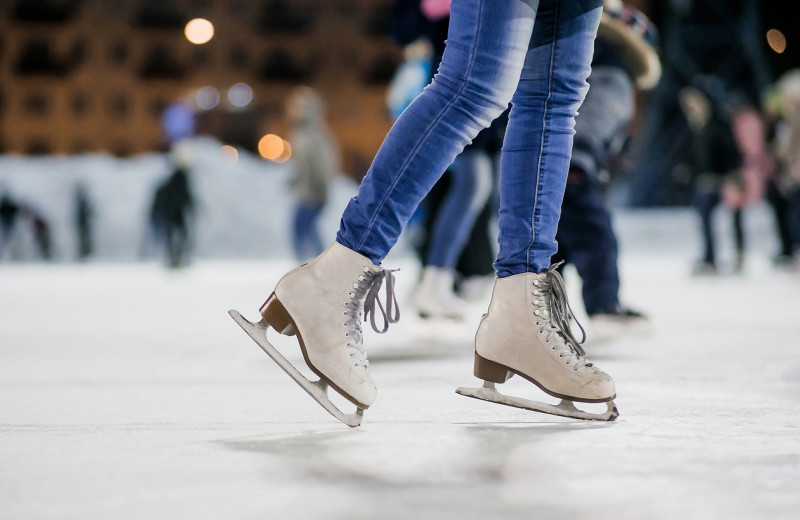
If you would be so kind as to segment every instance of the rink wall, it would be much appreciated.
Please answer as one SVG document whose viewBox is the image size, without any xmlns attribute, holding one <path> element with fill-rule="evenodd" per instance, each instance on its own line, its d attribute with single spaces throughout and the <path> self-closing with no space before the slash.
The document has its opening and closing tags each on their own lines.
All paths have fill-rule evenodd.
<svg viewBox="0 0 800 520">
<path fill-rule="evenodd" d="M 7 190 L 18 201 L 32 207 L 46 218 L 51 227 L 55 260 L 63 262 L 76 259 L 75 187 L 83 182 L 94 206 L 95 259 L 105 261 L 130 261 L 154 257 L 156 252 L 148 237 L 148 213 L 156 186 L 172 172 L 165 154 L 149 154 L 124 159 L 103 155 L 28 157 L 0 154 L 0 194 Z M 191 181 L 197 205 L 196 212 L 194 250 L 197 257 L 210 259 L 257 258 L 291 258 L 290 221 L 294 199 L 288 188 L 291 164 L 274 164 L 241 151 L 237 163 L 220 150 L 220 143 L 209 139 L 198 139 L 192 147 Z M 620 237 L 621 254 L 625 256 L 638 250 L 673 252 L 674 248 L 685 251 L 687 266 L 700 255 L 699 223 L 691 208 L 615 210 L 615 226 Z M 746 210 L 745 223 L 749 254 L 768 258 L 778 250 L 771 209 L 762 203 Z M 330 201 L 324 212 L 320 225 L 324 243 L 334 240 L 341 213 L 349 200 L 357 191 L 357 184 L 341 175 L 332 185 Z M 730 212 L 721 206 L 715 217 L 721 259 L 726 262 L 732 255 Z M 36 258 L 29 230 L 23 226 L 18 249 L 23 260 Z M 392 255 L 409 255 L 411 244 L 403 237 Z"/>
<path fill-rule="evenodd" d="M 19 203 L 27 205 L 45 217 L 51 229 L 55 261 L 71 261 L 76 257 L 77 245 L 75 189 L 80 184 L 84 185 L 94 209 L 95 259 L 125 261 L 151 257 L 155 252 L 148 233 L 148 215 L 155 189 L 172 171 L 166 154 L 148 154 L 125 159 L 102 155 L 28 157 L 9 155 L 0 155 L 0 194 L 7 191 Z M 194 250 L 197 256 L 204 258 L 249 258 L 290 256 L 290 215 L 294 202 L 288 187 L 291 165 L 272 164 L 242 151 L 237 162 L 220 150 L 220 142 L 202 139 L 194 142 L 191 148 L 191 181 L 196 204 Z M 324 213 L 321 226 L 326 242 L 333 239 L 341 212 L 357 189 L 356 184 L 342 176 L 333 183 L 330 202 Z M 17 253 L 27 260 L 35 256 L 28 224 L 18 221 Z"/>
</svg>

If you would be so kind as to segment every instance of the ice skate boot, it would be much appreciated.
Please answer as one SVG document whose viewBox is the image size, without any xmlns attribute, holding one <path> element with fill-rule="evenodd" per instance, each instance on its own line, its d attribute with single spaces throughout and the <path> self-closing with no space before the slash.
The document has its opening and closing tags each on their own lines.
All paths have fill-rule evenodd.
<svg viewBox="0 0 800 520">
<path fill-rule="evenodd" d="M 619 415 L 614 404 L 615 388 L 612 378 L 586 360 L 584 351 L 569 329 L 568 321 L 571 314 L 566 298 L 566 291 L 561 277 L 553 266 L 545 274 L 525 273 L 496 280 L 488 312 L 482 318 L 475 338 L 475 376 L 485 381 L 483 388 L 458 388 L 457 393 L 466 396 L 561 416 L 583 419 L 611 421 Z M 495 383 L 503 383 L 516 373 L 549 394 L 562 400 L 557 406 L 502 394 L 495 389 Z M 607 403 L 607 411 L 603 413 L 592 413 L 579 410 L 572 402 Z"/>
<path fill-rule="evenodd" d="M 315 259 L 291 271 L 282 278 L 260 310 L 263 319 L 257 324 L 250 323 L 235 311 L 229 312 L 241 327 L 299 384 L 330 413 L 349 426 L 359 426 L 365 409 L 373 403 L 376 397 L 376 387 L 368 369 L 369 363 L 362 342 L 361 311 L 377 333 L 383 333 L 400 318 L 394 293 L 394 278 L 392 272 L 375 265 L 367 258 L 334 241 L 328 249 Z M 312 382 L 307 379 L 270 344 L 266 337 L 266 330 L 269 326 L 284 335 L 295 335 L 307 366 L 321 379 Z M 356 405 L 357 411 L 352 414 L 345 414 L 331 403 L 327 395 L 328 386 Z M 386 308 L 377 298 L 383 283 L 386 288 Z M 380 330 L 376 323 L 376 310 L 383 314 L 383 326 Z"/>
<path fill-rule="evenodd" d="M 453 288 L 454 278 L 452 271 L 440 267 L 428 266 L 423 269 L 422 279 L 414 295 L 414 303 L 421 318 L 444 318 L 456 320 L 462 320 L 464 316 L 466 303 L 456 295 Z"/>
</svg>

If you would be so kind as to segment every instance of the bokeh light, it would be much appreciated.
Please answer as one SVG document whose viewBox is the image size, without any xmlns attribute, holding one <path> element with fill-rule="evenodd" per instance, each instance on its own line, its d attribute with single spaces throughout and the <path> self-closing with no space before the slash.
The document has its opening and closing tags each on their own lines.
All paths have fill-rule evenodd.
<svg viewBox="0 0 800 520">
<path fill-rule="evenodd" d="M 283 148 L 283 152 L 280 157 L 275 161 L 281 163 L 288 161 L 292 155 L 292 150 L 291 146 L 289 142 L 284 140 L 283 143 L 284 147 Z"/>
<path fill-rule="evenodd" d="M 773 51 L 781 55 L 786 49 L 787 45 L 787 41 L 785 35 L 779 30 L 775 29 L 771 29 L 767 32 L 766 36 L 768 44 Z"/>
<path fill-rule="evenodd" d="M 261 138 L 258 145 L 258 149 L 261 156 L 267 160 L 276 161 L 284 154 L 284 140 L 280 137 L 274 134 L 267 134 Z"/>
<path fill-rule="evenodd" d="M 239 82 L 231 87 L 228 92 L 228 101 L 235 107 L 242 108 L 248 105 L 253 99 L 253 90 L 248 84 Z"/>
<path fill-rule="evenodd" d="M 282 163 L 288 161 L 292 154 L 290 143 L 281 137 L 274 134 L 267 134 L 259 140 L 258 148 L 260 155 L 264 158 L 273 162 Z"/>
<path fill-rule="evenodd" d="M 197 45 L 204 44 L 211 40 L 214 35 L 214 26 L 210 21 L 201 18 L 197 18 L 188 22 L 185 28 L 185 36 L 190 42 Z"/>
<path fill-rule="evenodd" d="M 219 92 L 216 88 L 209 86 L 205 86 L 197 90 L 195 97 L 195 102 L 198 108 L 202 110 L 210 110 L 216 107 L 220 101 L 220 96 Z"/>
<path fill-rule="evenodd" d="M 224 145 L 220 147 L 220 151 L 231 160 L 234 164 L 238 163 L 239 155 L 238 150 L 234 147 L 230 145 Z"/>
</svg>

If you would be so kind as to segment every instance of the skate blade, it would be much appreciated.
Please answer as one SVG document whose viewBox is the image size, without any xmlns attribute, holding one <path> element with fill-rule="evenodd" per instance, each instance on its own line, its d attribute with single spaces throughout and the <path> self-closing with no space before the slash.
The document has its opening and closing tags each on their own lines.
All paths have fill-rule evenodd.
<svg viewBox="0 0 800 520">
<path fill-rule="evenodd" d="M 347 414 L 343 412 L 330 401 L 327 393 L 328 385 L 324 380 L 310 381 L 267 340 L 267 330 L 268 326 L 263 320 L 258 323 L 253 323 L 244 318 L 237 310 L 230 310 L 229 314 L 236 322 L 272 359 L 282 369 L 316 401 L 333 416 L 340 421 L 350 427 L 357 427 L 361 425 L 364 409 L 358 407 L 355 413 Z"/>
<path fill-rule="evenodd" d="M 613 400 L 607 402 L 607 411 L 603 413 L 591 413 L 576 408 L 573 401 L 562 399 L 558 405 L 554 405 L 503 394 L 496 390 L 494 383 L 486 382 L 479 388 L 472 388 L 460 387 L 456 390 L 457 394 L 473 398 L 505 405 L 539 412 L 558 416 L 585 420 L 606 421 L 613 421 L 620 415 Z"/>
</svg>

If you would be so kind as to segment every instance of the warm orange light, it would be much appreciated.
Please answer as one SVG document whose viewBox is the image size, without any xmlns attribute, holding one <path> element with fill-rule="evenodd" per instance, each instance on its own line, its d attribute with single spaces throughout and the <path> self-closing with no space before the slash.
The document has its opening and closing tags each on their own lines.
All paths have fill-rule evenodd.
<svg viewBox="0 0 800 520">
<path fill-rule="evenodd" d="M 201 18 L 197 18 L 188 22 L 185 28 L 185 36 L 190 42 L 197 45 L 204 44 L 211 40 L 214 35 L 214 26 L 210 21 Z"/>
<path fill-rule="evenodd" d="M 781 55 L 786 49 L 787 45 L 787 41 L 785 35 L 779 30 L 775 29 L 771 29 L 767 31 L 766 36 L 768 44 L 773 51 Z"/>
<path fill-rule="evenodd" d="M 291 146 L 289 142 L 284 140 L 283 143 L 283 152 L 280 157 L 275 161 L 281 163 L 288 161 L 292 155 L 292 150 Z"/>
<path fill-rule="evenodd" d="M 234 164 L 238 163 L 239 156 L 239 152 L 235 147 L 228 145 L 224 145 L 220 147 L 220 151 L 231 159 Z"/>
<path fill-rule="evenodd" d="M 262 157 L 268 160 L 277 161 L 283 156 L 286 146 L 285 141 L 280 137 L 274 134 L 268 134 L 263 136 L 259 142 L 258 147 L 259 152 Z"/>
</svg>

